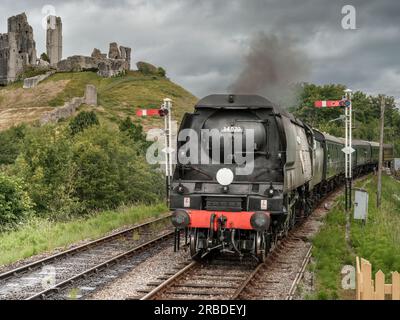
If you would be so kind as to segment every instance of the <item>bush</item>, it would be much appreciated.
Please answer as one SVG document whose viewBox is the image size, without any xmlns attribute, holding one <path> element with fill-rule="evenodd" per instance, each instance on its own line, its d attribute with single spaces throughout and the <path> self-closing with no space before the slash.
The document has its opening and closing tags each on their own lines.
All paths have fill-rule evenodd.
<svg viewBox="0 0 400 320">
<path fill-rule="evenodd" d="M 26 217 L 31 213 L 32 205 L 31 200 L 27 194 L 23 189 L 22 182 L 16 178 L 12 178 L 0 173 L 0 226 L 2 229 L 7 226 L 16 224 L 17 222 Z"/>
<path fill-rule="evenodd" d="M 46 53 L 42 53 L 40 57 L 40 59 L 49 63 L 50 63 L 50 60 L 47 54 Z"/>
<path fill-rule="evenodd" d="M 83 131 L 88 128 L 95 125 L 99 125 L 99 121 L 95 113 L 96 112 L 91 111 L 89 112 L 83 111 L 78 114 L 70 123 L 70 127 L 72 135 L 74 135 L 78 133 Z"/>
<path fill-rule="evenodd" d="M 14 127 L 5 131 L 0 132 L 0 165 L 9 165 L 14 163 L 20 152 L 23 140 L 25 136 L 26 130 L 26 125 L 19 125 L 21 126 Z"/>
<path fill-rule="evenodd" d="M 48 69 L 49 68 L 40 68 L 36 66 L 29 66 L 24 69 L 24 71 L 19 76 L 18 74 L 17 80 L 21 81 L 22 80 L 24 79 L 33 77 L 47 73 Z"/>
<path fill-rule="evenodd" d="M 164 68 L 160 67 L 158 69 L 158 75 L 162 77 L 166 77 L 166 70 Z"/>
<path fill-rule="evenodd" d="M 27 133 L 20 156 L 19 156 L 13 169 L 15 174 L 21 177 L 26 184 L 26 188 L 35 205 L 34 210 L 43 214 L 49 214 L 53 217 L 67 217 L 77 212 L 79 207 L 77 201 L 72 195 L 74 188 L 74 181 L 76 172 L 73 160 L 73 156 L 71 148 L 71 140 L 65 131 L 56 130 L 52 125 L 39 128 L 33 128 Z"/>
<path fill-rule="evenodd" d="M 148 164 L 136 145 L 126 138 L 124 134 L 119 133 L 107 128 L 93 127 L 79 134 L 73 149 L 75 163 L 77 168 L 76 187 L 76 196 L 84 203 L 86 208 L 91 209 L 99 209 L 114 208 L 125 203 L 139 202 L 150 203 L 158 201 L 163 196 L 163 192 L 159 190 L 159 185 L 163 183 L 161 176 L 154 171 Z"/>
<path fill-rule="evenodd" d="M 126 134 L 112 128 L 98 125 L 90 127 L 72 137 L 69 130 L 51 126 L 31 129 L 24 140 L 23 149 L 15 164 L 9 171 L 21 178 L 25 182 L 27 191 L 34 203 L 34 209 L 43 216 L 48 216 L 55 219 L 62 220 L 94 210 L 112 209 L 124 204 L 128 204 L 140 202 L 145 204 L 157 202 L 164 196 L 163 179 L 156 169 L 147 164 L 144 154 L 140 149 L 140 145 L 128 138 Z"/>
<path fill-rule="evenodd" d="M 130 117 L 126 117 L 126 119 L 121 122 L 119 126 L 120 131 L 127 135 L 131 141 L 138 145 L 139 149 L 145 152 L 150 145 L 150 143 L 146 140 L 146 136 L 143 129 L 142 125 L 139 123 L 134 123 L 131 119 Z"/>
</svg>

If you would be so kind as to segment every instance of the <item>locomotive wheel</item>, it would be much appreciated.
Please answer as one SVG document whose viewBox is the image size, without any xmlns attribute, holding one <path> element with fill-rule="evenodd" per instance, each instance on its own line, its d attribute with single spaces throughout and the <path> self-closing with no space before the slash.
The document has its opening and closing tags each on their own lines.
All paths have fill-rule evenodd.
<svg viewBox="0 0 400 320">
<path fill-rule="evenodd" d="M 258 259 L 260 263 L 264 263 L 266 258 L 267 252 L 267 243 L 266 238 L 264 233 L 257 232 L 257 233 L 255 237 L 255 255 L 257 259 Z"/>
<path fill-rule="evenodd" d="M 200 260 L 201 259 L 201 255 L 203 251 L 204 250 L 200 250 L 197 248 L 198 242 L 198 230 L 196 229 L 197 230 L 192 230 L 190 231 L 189 240 L 190 256 L 191 254 L 192 259 L 196 260 Z"/>
</svg>

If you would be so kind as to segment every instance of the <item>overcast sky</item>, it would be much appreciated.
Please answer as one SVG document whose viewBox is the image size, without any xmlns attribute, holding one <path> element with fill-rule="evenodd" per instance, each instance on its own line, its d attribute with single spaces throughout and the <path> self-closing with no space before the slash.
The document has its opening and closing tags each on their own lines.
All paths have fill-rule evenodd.
<svg viewBox="0 0 400 320">
<path fill-rule="evenodd" d="M 76 54 L 90 55 L 94 47 L 108 53 L 108 44 L 114 41 L 133 48 L 133 61 L 147 61 L 165 68 L 169 77 L 199 97 L 212 93 L 224 93 L 243 71 L 245 58 L 249 52 L 252 39 L 261 32 L 268 37 L 273 36 L 280 41 L 289 41 L 291 50 L 305 56 L 309 62 L 308 72 L 304 72 L 299 80 L 321 84 L 330 83 L 342 83 L 356 90 L 362 90 L 372 94 L 380 92 L 395 96 L 400 102 L 400 0 L 331 1 L 311 0 L 216 0 L 210 1 L 192 0 L 116 0 L 42 1 L 0 0 L 0 32 L 6 32 L 8 17 L 25 11 L 34 30 L 38 53 L 45 52 L 45 31 L 42 27 L 42 7 L 48 4 L 54 6 L 57 15 L 62 17 L 64 33 L 64 57 Z M 343 16 L 341 12 L 343 5 L 353 5 L 356 10 L 356 30 L 343 30 L 341 22 Z"/>
</svg>

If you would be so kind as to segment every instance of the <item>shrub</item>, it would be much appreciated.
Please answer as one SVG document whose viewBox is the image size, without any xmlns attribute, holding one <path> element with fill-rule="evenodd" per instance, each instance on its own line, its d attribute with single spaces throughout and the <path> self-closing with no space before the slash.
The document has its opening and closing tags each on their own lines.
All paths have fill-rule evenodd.
<svg viewBox="0 0 400 320">
<path fill-rule="evenodd" d="M 28 195 L 23 189 L 22 182 L 14 177 L 9 177 L 0 172 L 0 226 L 2 229 L 7 226 L 16 224 L 17 222 L 26 217 L 32 212 L 32 204 L 31 200 Z"/>
<path fill-rule="evenodd" d="M 19 125 L 21 126 L 14 127 L 5 131 L 0 132 L 0 165 L 6 165 L 13 164 L 18 156 L 20 152 L 23 140 L 25 136 L 26 130 L 26 125 Z"/>
<path fill-rule="evenodd" d="M 49 63 L 50 63 L 50 60 L 47 54 L 46 53 L 42 53 L 40 57 L 40 59 Z"/>
<path fill-rule="evenodd" d="M 88 128 L 95 125 L 99 125 L 99 121 L 95 112 L 91 111 L 89 112 L 83 111 L 78 114 L 70 123 L 70 127 L 72 135 L 74 135 L 78 133 L 83 131 Z"/>
<path fill-rule="evenodd" d="M 125 203 L 139 202 L 150 203 L 159 200 L 163 194 L 159 187 L 162 182 L 162 177 L 149 167 L 145 159 L 140 153 L 137 146 L 127 139 L 125 135 L 103 127 L 93 127 L 83 132 L 76 137 L 76 142 L 73 149 L 74 157 L 74 161 L 77 169 L 76 186 L 76 195 L 85 205 L 89 209 L 99 209 L 114 208 Z"/>
<path fill-rule="evenodd" d="M 158 75 L 162 77 L 166 77 L 166 70 L 164 68 L 160 67 L 158 69 Z"/>
<path fill-rule="evenodd" d="M 132 121 L 130 117 L 126 117 L 126 119 L 121 122 L 119 126 L 120 131 L 127 135 L 131 141 L 138 145 L 139 149 L 143 151 L 147 149 L 150 144 L 147 140 L 146 142 L 146 136 L 143 129 L 142 125 L 140 123 L 136 123 Z"/>
<path fill-rule="evenodd" d="M 158 202 L 164 195 L 164 188 L 159 188 L 164 182 L 158 171 L 147 163 L 139 144 L 134 142 L 126 134 L 105 126 L 96 125 L 78 133 L 71 138 L 70 131 L 59 127 L 49 126 L 30 129 L 25 138 L 21 154 L 16 161 L 15 165 L 11 167 L 10 172 L 18 176 L 25 182 L 26 190 L 33 201 L 36 212 L 54 219 L 62 220 L 94 210 L 112 209 L 124 204 L 138 203 L 151 203 Z"/>
<path fill-rule="evenodd" d="M 68 216 L 77 212 L 77 199 L 73 198 L 72 194 L 74 190 L 75 166 L 72 160 L 73 156 L 71 148 L 71 140 L 65 132 L 59 129 L 57 131 L 52 125 L 39 128 L 33 128 L 27 133 L 20 156 L 19 156 L 13 169 L 15 174 L 21 177 L 26 185 L 26 189 L 34 203 L 34 207 L 35 211 L 55 217 Z"/>
</svg>

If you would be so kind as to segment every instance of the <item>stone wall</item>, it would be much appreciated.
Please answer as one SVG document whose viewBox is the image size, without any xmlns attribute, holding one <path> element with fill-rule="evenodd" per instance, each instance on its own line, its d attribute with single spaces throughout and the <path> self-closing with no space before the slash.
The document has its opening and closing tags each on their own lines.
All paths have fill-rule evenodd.
<svg viewBox="0 0 400 320">
<path fill-rule="evenodd" d="M 70 101 L 64 104 L 64 106 L 56 108 L 56 109 L 50 112 L 45 113 L 41 118 L 40 121 L 40 125 L 44 125 L 50 123 L 55 123 L 59 121 L 60 120 L 66 119 L 74 115 L 74 114 L 79 107 L 84 103 L 85 103 L 85 98 L 83 97 L 77 97 L 75 98 L 74 98 Z"/>
<path fill-rule="evenodd" d="M 43 81 L 55 73 L 55 71 L 50 71 L 44 74 L 29 78 L 24 79 L 23 89 L 28 89 L 36 87 L 39 83 Z"/>
<path fill-rule="evenodd" d="M 66 59 L 60 61 L 57 65 L 57 70 L 63 72 L 78 72 L 90 70 L 98 70 L 99 59 L 94 58 L 90 57 L 75 55 L 76 56 L 69 57 Z"/>
<path fill-rule="evenodd" d="M 57 65 L 57 70 L 63 72 L 77 72 L 90 70 L 97 71 L 98 75 L 108 78 L 122 74 L 130 70 L 131 54 L 131 48 L 123 47 L 118 47 L 117 43 L 111 43 L 110 45 L 108 59 L 106 54 L 101 53 L 99 49 L 95 48 L 90 57 L 77 55 L 60 61 Z"/>
</svg>

